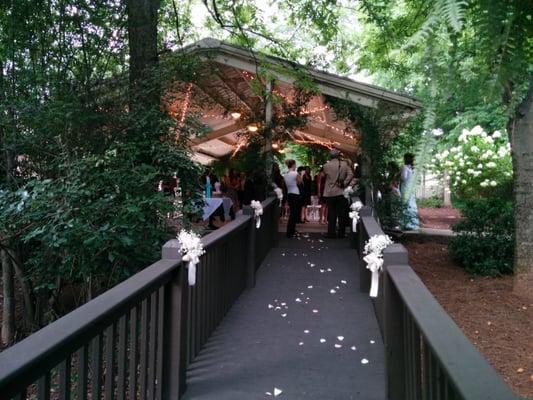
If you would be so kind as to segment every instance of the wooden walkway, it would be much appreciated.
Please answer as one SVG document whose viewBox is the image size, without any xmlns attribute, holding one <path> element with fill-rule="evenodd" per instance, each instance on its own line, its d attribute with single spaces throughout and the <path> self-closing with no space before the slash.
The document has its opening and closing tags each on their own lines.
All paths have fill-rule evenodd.
<svg viewBox="0 0 533 400">
<path fill-rule="evenodd" d="M 343 399 L 384 400 L 386 396 L 384 348 L 369 295 L 359 292 L 356 251 L 350 248 L 347 240 L 323 240 L 317 235 L 304 234 L 291 240 L 281 238 L 278 247 L 271 250 L 258 272 L 256 287 L 243 293 L 188 370 L 188 386 L 184 399 L 248 400 L 273 398 L 286 399 Z"/>
</svg>

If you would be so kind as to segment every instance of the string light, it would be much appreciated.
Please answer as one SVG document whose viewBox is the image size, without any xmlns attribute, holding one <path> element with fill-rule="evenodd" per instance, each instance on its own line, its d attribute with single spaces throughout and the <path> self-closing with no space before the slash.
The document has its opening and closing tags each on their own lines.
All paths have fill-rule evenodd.
<svg viewBox="0 0 533 400">
<path fill-rule="evenodd" d="M 192 91 L 192 83 L 189 83 L 188 87 L 187 88 L 185 99 L 179 121 L 182 125 L 184 121 L 190 104 L 190 102 Z"/>
<path fill-rule="evenodd" d="M 247 139 L 244 137 L 240 137 L 242 138 L 239 138 L 238 142 L 235 148 L 230 157 L 230 158 L 234 158 L 234 157 L 241 149 L 241 148 L 245 146 L 247 142 Z"/>
<path fill-rule="evenodd" d="M 235 120 L 240 118 L 241 117 L 241 113 L 239 112 L 232 112 L 231 115 L 232 118 L 235 119 Z"/>
</svg>

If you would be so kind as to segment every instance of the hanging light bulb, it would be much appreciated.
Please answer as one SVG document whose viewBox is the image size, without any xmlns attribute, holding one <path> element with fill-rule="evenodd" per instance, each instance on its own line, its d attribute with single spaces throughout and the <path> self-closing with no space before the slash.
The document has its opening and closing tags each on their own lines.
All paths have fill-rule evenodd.
<svg viewBox="0 0 533 400">
<path fill-rule="evenodd" d="M 258 130 L 258 126 L 254 124 L 252 124 L 247 126 L 248 131 L 252 132 L 256 132 Z"/>
<path fill-rule="evenodd" d="M 272 146 L 273 149 L 278 149 L 279 148 L 279 144 L 277 143 L 273 143 Z"/>
<path fill-rule="evenodd" d="M 235 112 L 237 111 L 233 112 L 230 114 L 232 118 L 236 120 L 240 118 L 241 117 L 241 113 L 239 112 Z"/>
</svg>

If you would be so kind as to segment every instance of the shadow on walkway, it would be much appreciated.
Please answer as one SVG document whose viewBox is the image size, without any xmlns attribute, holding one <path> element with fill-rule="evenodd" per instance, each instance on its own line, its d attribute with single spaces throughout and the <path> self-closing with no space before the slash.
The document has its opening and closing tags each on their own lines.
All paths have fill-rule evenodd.
<svg viewBox="0 0 533 400">
<path fill-rule="evenodd" d="M 385 400 L 385 374 L 384 349 L 370 299 L 359 291 L 356 251 L 349 248 L 347 240 L 322 240 L 316 235 L 303 235 L 291 240 L 282 238 L 278 246 L 269 253 L 258 272 L 256 288 L 246 291 L 238 300 L 208 342 L 188 371 L 188 389 L 183 399 L 243 400 L 266 399 L 274 397 L 274 388 L 280 389 L 279 399 L 344 399 Z"/>
</svg>

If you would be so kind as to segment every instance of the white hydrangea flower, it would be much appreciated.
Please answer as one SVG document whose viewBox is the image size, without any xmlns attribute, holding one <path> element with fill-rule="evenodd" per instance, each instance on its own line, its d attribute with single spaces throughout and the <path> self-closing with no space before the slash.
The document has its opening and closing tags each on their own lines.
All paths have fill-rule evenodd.
<svg viewBox="0 0 533 400">
<path fill-rule="evenodd" d="M 433 135 L 439 137 L 437 136 L 441 136 L 443 134 L 443 130 L 440 128 L 435 128 L 437 129 L 433 129 L 432 132 Z"/>
<path fill-rule="evenodd" d="M 478 169 L 483 169 L 483 166 L 480 162 L 477 166 Z"/>
<path fill-rule="evenodd" d="M 466 184 L 467 182 L 467 180 L 463 179 L 462 178 L 462 182 L 461 180 L 462 184 Z"/>
<path fill-rule="evenodd" d="M 486 187 L 488 186 L 488 182 L 486 181 L 484 181 L 480 183 L 481 188 L 482 187 Z"/>
<path fill-rule="evenodd" d="M 496 130 L 496 132 L 495 130 L 492 136 L 493 139 L 494 137 L 494 139 L 502 137 L 502 135 L 500 131 Z"/>
<path fill-rule="evenodd" d="M 475 171 L 471 168 L 469 168 L 468 170 L 467 168 L 467 173 L 473 175 Z"/>
<path fill-rule="evenodd" d="M 492 144 L 494 143 L 494 139 L 490 136 L 488 136 L 484 138 L 485 143 Z"/>
<path fill-rule="evenodd" d="M 490 168 L 494 168 L 496 167 L 496 163 L 492 161 L 491 161 L 487 163 L 487 167 Z"/>
<path fill-rule="evenodd" d="M 474 145 L 469 149 L 474 153 L 478 153 L 480 151 L 479 147 L 478 147 Z"/>
<path fill-rule="evenodd" d="M 479 136 L 483 134 L 484 132 L 483 128 L 480 125 L 476 125 L 475 127 L 470 130 L 470 135 L 473 136 Z"/>
<path fill-rule="evenodd" d="M 490 186 L 493 187 L 497 186 L 497 182 L 493 180 L 491 181 L 490 182 Z"/>
</svg>

